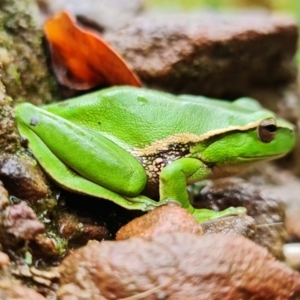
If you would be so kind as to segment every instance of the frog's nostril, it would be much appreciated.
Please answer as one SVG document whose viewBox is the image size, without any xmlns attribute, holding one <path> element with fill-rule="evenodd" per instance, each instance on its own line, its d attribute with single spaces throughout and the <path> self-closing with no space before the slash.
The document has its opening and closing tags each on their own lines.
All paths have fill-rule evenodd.
<svg viewBox="0 0 300 300">
<path fill-rule="evenodd" d="M 38 117 L 34 116 L 33 115 L 30 119 L 29 125 L 30 124 L 31 126 L 35 126 L 38 125 L 39 122 Z"/>
</svg>

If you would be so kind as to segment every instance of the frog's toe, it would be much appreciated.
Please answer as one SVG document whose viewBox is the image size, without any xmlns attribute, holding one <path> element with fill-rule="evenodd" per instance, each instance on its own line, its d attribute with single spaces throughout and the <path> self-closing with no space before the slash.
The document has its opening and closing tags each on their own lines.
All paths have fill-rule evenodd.
<svg viewBox="0 0 300 300">
<path fill-rule="evenodd" d="M 211 220 L 230 216 L 243 215 L 247 213 L 247 212 L 246 208 L 242 207 L 230 207 L 222 211 L 215 211 L 207 209 L 195 209 L 192 213 L 196 220 L 201 223 Z"/>
</svg>

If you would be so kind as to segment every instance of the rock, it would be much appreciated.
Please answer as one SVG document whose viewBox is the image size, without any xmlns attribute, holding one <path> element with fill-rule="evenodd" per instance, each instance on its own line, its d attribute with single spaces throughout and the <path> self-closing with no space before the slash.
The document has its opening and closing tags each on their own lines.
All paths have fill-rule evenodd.
<svg viewBox="0 0 300 300">
<path fill-rule="evenodd" d="M 100 241 L 104 239 L 109 237 L 109 233 L 107 229 L 103 226 L 98 225 L 90 218 L 80 218 L 74 213 L 68 213 L 66 212 L 59 215 L 58 224 L 58 231 L 61 236 L 67 240 L 75 242 L 78 244 L 83 245 L 89 240 L 98 240 Z"/>
<path fill-rule="evenodd" d="M 297 47 L 297 24 L 295 20 L 287 16 L 272 14 L 262 11 L 251 12 L 225 13 L 213 13 L 207 12 L 197 13 L 165 14 L 143 15 L 132 20 L 128 26 L 116 31 L 108 31 L 104 36 L 105 40 L 113 46 L 126 60 L 133 68 L 147 86 L 172 92 L 204 95 L 213 97 L 234 99 L 239 96 L 250 96 L 253 91 L 264 86 L 266 90 L 281 88 L 296 80 L 297 74 L 296 64 L 294 59 Z"/>
<path fill-rule="evenodd" d="M 12 99 L 7 96 L 6 93 L 5 88 L 2 82 L 3 72 L 2 68 L 2 64 L 0 62 L 0 152 L 3 153 L 3 152 L 12 153 L 16 152 L 20 147 L 20 141 L 15 126 L 13 109 L 11 105 Z M 1 53 L 1 41 L 0 43 L 0 55 Z"/>
<path fill-rule="evenodd" d="M 23 286 L 13 281 L 5 280 L 0 280 L 0 299 L 11 300 L 47 300 L 42 295 L 29 288 L 25 286 Z"/>
<path fill-rule="evenodd" d="M 49 237 L 47 234 L 39 234 L 33 239 L 35 240 L 30 241 L 30 245 L 33 254 L 35 258 L 46 260 L 50 258 L 57 258 L 64 255 L 66 252 L 67 247 L 67 243 L 63 238 L 59 238 L 58 234 L 55 232 L 51 232 Z"/>
<path fill-rule="evenodd" d="M 267 195 L 272 195 L 273 198 L 278 198 L 284 203 L 285 207 L 285 224 L 288 235 L 290 239 L 300 239 L 300 221 L 299 217 L 300 213 L 299 199 L 300 189 L 300 179 L 287 172 L 276 172 L 275 175 L 277 179 L 276 185 L 265 185 L 262 192 Z"/>
<path fill-rule="evenodd" d="M 90 238 L 93 239 L 97 236 L 99 241 L 101 235 L 103 238 L 105 233 L 106 239 L 112 239 L 120 228 L 135 218 L 140 216 L 145 213 L 139 210 L 129 210 L 122 207 L 111 201 L 99 201 L 99 199 L 77 194 L 65 192 L 62 192 L 59 203 L 58 208 L 57 220 L 59 221 L 58 230 L 72 243 L 86 244 L 88 238 L 87 237 L 85 231 L 89 231 Z M 68 228 L 62 228 L 66 226 Z"/>
<path fill-rule="evenodd" d="M 7 191 L 3 186 L 2 182 L 0 182 L 0 212 L 4 210 L 9 204 L 10 206 L 10 203 L 8 193 Z"/>
<path fill-rule="evenodd" d="M 11 194 L 21 199 L 33 201 L 38 199 L 45 198 L 51 194 L 50 190 L 45 177 L 41 170 L 35 161 L 24 155 L 21 157 L 14 155 L 6 154 L 0 155 L 0 178 L 3 182 L 5 186 Z"/>
<path fill-rule="evenodd" d="M 82 233 L 80 242 L 85 244 L 88 240 L 96 240 L 100 241 L 105 239 L 109 237 L 110 236 L 108 231 L 105 227 L 100 225 L 94 224 L 83 223 Z"/>
<path fill-rule="evenodd" d="M 70 13 L 77 16 L 86 23 L 87 23 L 101 30 L 118 29 L 130 22 L 135 16 L 143 11 L 145 0 L 133 0 L 129 1 L 125 0 L 104 0 L 98 1 L 88 0 L 84 1 L 70 0 L 37 0 L 44 17 L 44 19 L 63 10 L 66 10 Z"/>
<path fill-rule="evenodd" d="M 213 234 L 220 233 L 225 234 L 242 235 L 251 239 L 254 239 L 256 232 L 256 225 L 254 220 L 252 217 L 245 215 L 235 216 L 226 217 L 205 222 L 200 224 L 203 229 L 204 234 Z"/>
<path fill-rule="evenodd" d="M 123 241 L 114 242 L 110 241 L 100 242 L 93 242 L 75 251 L 64 260 L 59 268 L 61 276 L 60 288 L 57 295 L 59 300 L 76 299 L 119 299 L 130 297 L 145 299 L 195 299 L 199 300 L 206 299 L 214 300 L 225 299 L 265 299 L 289 299 L 293 296 L 300 297 L 300 274 L 290 269 L 280 262 L 276 261 L 266 250 L 246 238 L 237 236 L 215 235 L 202 236 L 186 233 L 173 233 L 153 237 L 148 240 L 141 238 L 133 238 Z"/>
<path fill-rule="evenodd" d="M 288 235 L 290 239 L 296 238 L 298 241 L 300 238 L 300 222 L 299 218 L 300 212 L 299 202 L 297 206 L 293 206 L 292 204 L 287 208 L 286 213 L 286 222 L 285 222 Z"/>
<path fill-rule="evenodd" d="M 20 202 L 20 203 L 7 207 L 4 211 L 1 216 L 1 222 L 0 226 L 1 236 L 1 243 L 5 244 L 9 239 L 5 240 L 5 237 L 9 236 L 13 236 L 17 240 L 21 240 L 28 241 L 34 239 L 38 234 L 43 232 L 45 228 L 43 224 L 39 222 L 33 210 L 24 202 Z"/>
<path fill-rule="evenodd" d="M 31 266 L 31 267 L 27 264 L 21 264 L 15 263 L 14 265 L 13 274 L 19 278 L 19 279 L 23 279 L 24 282 L 28 282 L 30 279 L 31 285 L 31 287 L 35 287 L 37 291 L 42 286 L 46 288 L 44 290 L 45 294 L 49 294 L 50 290 L 50 289 L 55 290 L 55 286 L 59 278 L 59 274 L 57 268 L 58 267 L 51 267 L 46 269 L 48 270 L 40 269 L 35 268 L 37 267 Z"/>
<path fill-rule="evenodd" d="M 182 232 L 193 233 L 201 235 L 203 232 L 201 227 L 191 214 L 187 210 L 180 207 L 174 204 L 161 206 L 146 214 L 138 218 L 133 219 L 133 220 L 125 225 L 117 232 L 116 236 L 116 240 L 120 240 L 129 238 L 134 236 L 139 237 L 143 237 L 147 238 L 167 233 L 176 232 Z"/>
<path fill-rule="evenodd" d="M 8 255 L 5 253 L 0 251 L 0 268 L 1 268 L 9 264 L 10 260 Z"/>
<path fill-rule="evenodd" d="M 237 178 L 230 178 L 226 179 L 222 179 L 211 182 L 200 191 L 200 193 L 196 193 L 194 197 L 194 205 L 198 208 L 206 208 L 216 210 L 223 210 L 228 207 L 233 206 L 235 207 L 242 206 L 247 209 L 247 214 L 255 220 L 256 226 L 256 232 L 253 240 L 270 251 L 273 255 L 279 259 L 283 259 L 283 253 L 282 249 L 286 236 L 286 230 L 284 225 L 285 215 L 285 208 L 282 202 L 268 195 L 264 194 L 260 188 Z"/>
<path fill-rule="evenodd" d="M 300 186 L 300 181 L 298 177 L 294 175 L 291 171 L 287 170 L 283 170 L 273 165 L 267 164 L 263 164 L 255 168 L 243 175 L 243 179 L 244 178 L 256 185 L 261 186 L 261 193 L 263 197 L 271 197 L 278 200 L 283 203 L 283 206 L 285 210 L 285 216 L 284 221 L 287 232 L 288 238 L 291 241 L 300 239 L 300 222 L 299 218 L 300 210 L 299 202 Z"/>
<path fill-rule="evenodd" d="M 101 215 L 98 219 L 90 213 L 79 211 L 76 214 L 73 210 L 69 212 L 67 210 L 67 206 L 65 204 L 56 206 L 53 211 L 46 209 L 46 214 L 52 214 L 56 217 L 51 218 L 51 223 L 47 222 L 50 226 L 47 227 L 47 233 L 37 235 L 34 240 L 30 242 L 30 246 L 33 252 L 33 257 L 40 259 L 58 259 L 66 255 L 70 249 L 74 249 L 86 244 L 90 240 L 97 240 L 101 241 L 112 237 L 106 226 L 107 224 L 101 220 Z M 60 204 L 65 201 L 61 199 Z M 73 200 L 76 198 L 73 194 Z M 92 206 L 91 207 L 91 211 L 93 211 Z"/>
</svg>

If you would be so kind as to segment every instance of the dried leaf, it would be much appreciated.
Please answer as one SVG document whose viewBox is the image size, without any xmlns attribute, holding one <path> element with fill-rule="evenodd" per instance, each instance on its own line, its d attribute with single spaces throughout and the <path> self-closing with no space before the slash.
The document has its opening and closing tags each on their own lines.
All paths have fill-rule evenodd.
<svg viewBox="0 0 300 300">
<path fill-rule="evenodd" d="M 50 45 L 53 67 L 58 80 L 61 84 L 73 89 L 82 90 L 88 89 L 102 85 L 108 86 L 113 85 L 122 85 L 141 86 L 139 79 L 130 69 L 122 58 L 102 40 L 98 33 L 90 29 L 86 29 L 78 25 L 73 17 L 66 12 L 62 12 L 45 23 L 44 29 L 46 37 Z"/>
</svg>

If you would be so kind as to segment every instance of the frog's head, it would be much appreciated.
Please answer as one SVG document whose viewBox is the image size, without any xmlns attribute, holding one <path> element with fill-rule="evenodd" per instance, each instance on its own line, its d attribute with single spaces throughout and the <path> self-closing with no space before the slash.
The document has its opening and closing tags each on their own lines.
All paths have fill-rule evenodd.
<svg viewBox="0 0 300 300">
<path fill-rule="evenodd" d="M 212 166 L 226 167 L 226 165 L 230 165 L 241 166 L 251 164 L 258 161 L 275 159 L 285 155 L 295 146 L 295 135 L 294 126 L 285 120 L 280 119 L 276 119 L 273 114 L 254 122 L 240 128 L 234 128 L 230 131 L 223 132 L 207 140 L 204 151 L 202 151 L 200 159 Z"/>
</svg>

